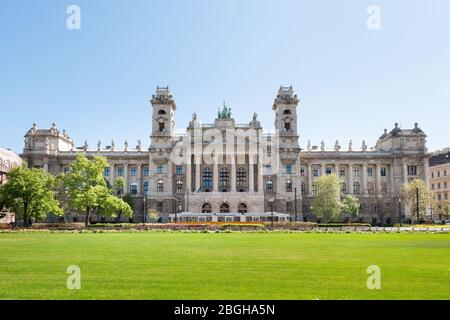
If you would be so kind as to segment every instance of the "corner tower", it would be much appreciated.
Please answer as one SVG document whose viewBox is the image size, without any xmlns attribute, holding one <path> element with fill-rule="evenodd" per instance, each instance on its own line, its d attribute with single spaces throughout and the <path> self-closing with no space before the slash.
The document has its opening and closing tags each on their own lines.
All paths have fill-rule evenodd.
<svg viewBox="0 0 450 320">
<path fill-rule="evenodd" d="M 152 145 L 157 144 L 161 142 L 170 142 L 173 134 L 174 128 L 174 113 L 176 109 L 176 105 L 172 95 L 170 92 L 169 87 L 159 87 L 158 85 L 156 92 L 152 97 L 150 101 L 153 107 L 152 124 L 152 132 L 151 137 L 152 141 Z"/>
<path fill-rule="evenodd" d="M 296 94 L 294 94 L 293 86 L 287 87 L 280 86 L 278 93 L 273 105 L 273 109 L 275 112 L 275 128 L 277 129 L 280 139 L 280 146 L 285 146 L 298 147 L 298 140 L 299 138 L 297 130 L 297 108 L 299 100 Z"/>
</svg>

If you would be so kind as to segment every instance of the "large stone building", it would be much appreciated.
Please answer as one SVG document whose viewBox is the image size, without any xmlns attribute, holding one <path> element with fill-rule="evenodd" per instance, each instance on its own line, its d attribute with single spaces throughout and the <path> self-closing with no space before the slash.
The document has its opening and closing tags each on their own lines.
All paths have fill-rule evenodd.
<svg viewBox="0 0 450 320">
<path fill-rule="evenodd" d="M 47 171 L 56 174 L 67 171 L 76 155 L 81 153 L 91 156 L 101 155 L 107 157 L 110 167 L 105 169 L 105 178 L 112 184 L 119 175 L 125 179 L 125 193 L 130 193 L 135 201 L 135 221 L 142 221 L 142 210 L 156 209 L 161 215 L 163 221 L 167 221 L 169 214 L 176 212 L 188 212 L 210 214 L 238 213 L 242 215 L 274 211 L 292 215 L 297 212 L 299 219 L 314 219 L 309 210 L 316 191 L 314 181 L 318 176 L 336 173 L 341 179 L 342 194 L 354 194 L 361 200 L 364 221 L 373 221 L 380 218 L 380 211 L 398 212 L 399 191 L 403 184 L 414 178 L 422 178 L 428 183 L 428 166 L 429 156 L 426 146 L 426 135 L 416 124 L 413 129 L 402 129 L 397 125 L 390 131 L 386 130 L 373 147 L 369 148 L 364 141 L 358 149 L 351 141 L 345 151 L 338 142 L 330 149 L 323 142 L 318 146 L 314 146 L 309 142 L 304 150 L 300 149 L 298 127 L 298 109 L 299 99 L 291 87 L 280 87 L 273 104 L 275 127 L 270 133 L 264 132 L 255 114 L 249 123 L 237 124 L 231 116 L 231 110 L 224 106 L 212 124 L 202 123 L 195 113 L 184 134 L 175 133 L 175 114 L 177 107 L 168 87 L 158 88 L 151 100 L 153 111 L 150 149 L 144 151 L 140 141 L 132 149 L 126 142 L 123 148 L 117 148 L 113 142 L 104 148 L 99 141 L 96 148 L 89 148 L 87 141 L 83 147 L 76 147 L 66 131 L 60 132 L 54 124 L 51 129 L 37 129 L 35 124 L 26 134 L 23 158 L 30 166 L 43 168 Z M 408 210 L 403 206 L 402 213 L 408 217 Z"/>
<path fill-rule="evenodd" d="M 6 182 L 7 174 L 10 170 L 16 166 L 17 166 L 21 165 L 22 161 L 22 159 L 16 154 L 12 151 L 7 149 L 1 148 L 0 149 L 0 185 L 4 184 Z"/>
<path fill-rule="evenodd" d="M 434 193 L 436 204 L 436 211 L 434 217 L 441 219 L 445 218 L 441 211 L 443 203 L 450 201 L 450 149 L 445 149 L 434 153 L 430 160 L 430 173 L 429 171 L 430 178 L 431 188 Z"/>
</svg>

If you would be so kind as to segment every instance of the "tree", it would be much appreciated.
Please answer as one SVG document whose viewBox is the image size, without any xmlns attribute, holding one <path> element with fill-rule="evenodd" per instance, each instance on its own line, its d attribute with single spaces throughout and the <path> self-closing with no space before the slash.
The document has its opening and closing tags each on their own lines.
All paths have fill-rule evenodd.
<svg viewBox="0 0 450 320">
<path fill-rule="evenodd" d="M 121 206 L 123 205 L 118 206 L 116 212 L 117 222 L 120 222 L 121 217 L 124 215 L 129 218 L 132 216 L 134 205 L 133 200 L 130 194 L 128 192 L 126 195 L 122 197 L 123 202 L 128 205 L 126 206 Z"/>
<path fill-rule="evenodd" d="M 317 194 L 313 201 L 312 206 L 312 212 L 318 217 L 325 223 L 327 223 L 331 220 L 338 220 L 341 214 L 342 204 L 340 198 L 340 181 L 336 173 L 335 174 L 322 176 L 315 181 L 316 188 Z"/>
<path fill-rule="evenodd" d="M 57 215 L 63 215 L 63 210 L 59 207 L 59 203 L 55 198 L 55 193 L 52 191 L 55 184 L 55 179 L 52 175 L 47 174 L 41 169 L 29 169 L 24 165 L 12 169 L 7 175 L 7 180 L 6 184 L 2 186 L 1 191 L 4 204 L 18 213 L 23 217 L 25 227 L 28 227 L 31 219 L 37 219 L 45 217 L 49 213 Z"/>
<path fill-rule="evenodd" d="M 350 195 L 346 195 L 342 200 L 342 213 L 351 215 L 353 217 L 357 217 L 359 213 L 360 208 L 360 204 L 359 199 L 354 196 Z"/>
<path fill-rule="evenodd" d="M 123 177 L 120 177 L 115 180 L 115 182 L 114 180 L 113 191 L 116 195 L 121 196 L 125 183 L 125 182 Z"/>
<path fill-rule="evenodd" d="M 153 223 L 157 223 L 158 222 L 158 218 L 159 218 L 157 210 L 153 209 L 151 210 L 150 211 L 150 218 Z"/>
<path fill-rule="evenodd" d="M 412 219 L 416 219 L 420 220 L 425 218 L 426 209 L 430 206 L 434 200 L 433 194 L 431 190 L 427 187 L 425 182 L 421 179 L 415 179 L 408 183 L 403 186 L 403 197 L 406 201 L 406 205 L 410 208 Z M 417 189 L 418 191 L 419 199 L 417 199 Z M 419 211 L 419 215 L 417 218 L 417 211 Z M 417 201 L 418 200 L 419 204 L 417 207 Z"/>
<path fill-rule="evenodd" d="M 124 209 L 127 205 L 120 199 L 112 195 L 111 191 L 108 187 L 103 175 L 104 168 L 108 166 L 106 158 L 102 157 L 94 157 L 91 161 L 85 155 L 78 155 L 72 164 L 68 174 L 64 178 L 64 183 L 70 198 L 70 205 L 78 212 L 84 212 L 86 216 L 85 221 L 86 226 L 89 226 L 91 214 L 99 210 L 110 216 L 116 214 L 114 213 L 119 208 L 128 212 L 128 208 Z"/>
<path fill-rule="evenodd" d="M 113 217 L 117 217 L 120 222 L 120 216 L 124 215 L 127 217 L 131 217 L 131 216 L 133 212 L 129 204 L 117 197 L 113 196 L 108 196 L 103 203 L 102 210 L 106 215 Z"/>
<path fill-rule="evenodd" d="M 449 219 L 450 211 L 450 201 L 446 200 L 441 205 L 440 212 L 445 218 L 447 220 Z"/>
</svg>

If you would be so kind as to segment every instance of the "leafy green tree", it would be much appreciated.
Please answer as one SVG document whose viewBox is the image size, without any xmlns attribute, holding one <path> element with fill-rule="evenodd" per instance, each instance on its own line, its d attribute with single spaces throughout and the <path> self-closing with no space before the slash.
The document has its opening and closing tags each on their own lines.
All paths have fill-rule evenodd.
<svg viewBox="0 0 450 320">
<path fill-rule="evenodd" d="M 70 204 L 76 211 L 85 213 L 85 225 L 89 226 L 91 214 L 100 210 L 105 214 L 111 216 L 119 209 L 128 212 L 129 210 L 123 208 L 126 206 L 130 207 L 120 199 L 114 196 L 108 187 L 103 175 L 104 168 L 108 166 L 106 158 L 102 157 L 94 157 L 91 161 L 85 155 L 78 155 L 72 164 L 69 173 L 64 178 L 64 183 L 70 198 Z"/>
<path fill-rule="evenodd" d="M 117 195 L 121 196 L 125 183 L 124 178 L 122 177 L 118 177 L 114 182 L 113 188 L 113 192 Z"/>
<path fill-rule="evenodd" d="M 312 210 L 314 214 L 322 220 L 322 222 L 327 223 L 332 220 L 338 220 L 341 215 L 342 204 L 340 198 L 340 180 L 336 174 L 322 176 L 315 180 L 317 194 L 314 199 L 312 205 Z"/>
<path fill-rule="evenodd" d="M 108 196 L 103 203 L 102 207 L 103 211 L 106 215 L 113 217 L 117 217 L 120 222 L 120 216 L 124 215 L 127 217 L 131 217 L 133 212 L 132 209 L 128 203 L 117 197 L 113 196 Z"/>
<path fill-rule="evenodd" d="M 408 183 L 403 186 L 403 197 L 406 201 L 406 205 L 409 207 L 413 219 L 424 219 L 425 217 L 426 209 L 430 207 L 434 201 L 433 192 L 427 187 L 425 182 L 421 179 L 415 179 Z M 419 196 L 419 205 L 417 206 L 417 189 Z M 419 209 L 419 217 L 417 217 L 417 208 Z"/>
<path fill-rule="evenodd" d="M 357 217 L 359 213 L 360 208 L 360 204 L 359 199 L 352 195 L 346 195 L 342 200 L 342 210 L 341 212 L 345 214 L 349 214 L 353 217 Z"/>
<path fill-rule="evenodd" d="M 12 169 L 7 175 L 8 181 L 2 186 L 3 202 L 10 208 L 14 208 L 14 211 L 22 216 L 24 222 L 24 226 L 28 227 L 31 219 L 38 219 L 46 217 L 50 213 L 57 215 L 62 215 L 63 211 L 59 206 L 59 202 L 55 199 L 55 195 L 53 188 L 55 185 L 55 179 L 52 175 L 47 174 L 41 169 L 29 169 L 24 165 Z"/>
<path fill-rule="evenodd" d="M 441 205 L 440 212 L 448 221 L 450 214 L 450 201 L 446 200 Z"/>
</svg>

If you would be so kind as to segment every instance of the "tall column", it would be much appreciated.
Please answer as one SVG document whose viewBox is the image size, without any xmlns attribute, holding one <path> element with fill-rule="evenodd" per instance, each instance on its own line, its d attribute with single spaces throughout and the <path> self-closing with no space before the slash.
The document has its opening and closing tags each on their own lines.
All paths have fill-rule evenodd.
<svg viewBox="0 0 450 320">
<path fill-rule="evenodd" d="M 338 163 L 336 163 L 335 166 L 335 173 L 340 179 L 340 167 Z"/>
<path fill-rule="evenodd" d="M 310 163 L 308 163 L 307 166 L 308 183 L 308 194 L 311 198 L 312 194 L 312 183 L 313 185 L 312 178 L 312 167 Z"/>
<path fill-rule="evenodd" d="M 110 183 L 113 187 L 114 186 L 115 178 L 115 166 L 112 162 L 110 165 Z"/>
<path fill-rule="evenodd" d="M 48 173 L 49 171 L 49 166 L 48 159 L 45 159 L 44 161 L 43 168 L 45 173 Z"/>
<path fill-rule="evenodd" d="M 233 154 L 231 157 L 231 192 L 236 192 L 236 156 Z"/>
<path fill-rule="evenodd" d="M 137 183 L 138 185 L 137 194 L 141 194 L 142 186 L 142 164 L 138 164 L 137 167 L 138 172 L 137 173 Z"/>
<path fill-rule="evenodd" d="M 376 193 L 379 195 L 381 195 L 381 167 L 380 163 L 377 163 L 376 166 Z"/>
<path fill-rule="evenodd" d="M 353 183 L 353 165 L 350 163 L 348 166 L 348 185 L 347 190 L 348 194 L 354 194 Z"/>
<path fill-rule="evenodd" d="M 129 191 L 128 179 L 129 181 L 128 176 L 128 164 L 125 164 L 124 167 L 124 194 L 127 194 Z"/>
<path fill-rule="evenodd" d="M 187 192 L 191 192 L 192 190 L 191 173 L 192 174 L 191 170 L 191 165 L 190 160 L 186 165 L 185 169 L 186 171 L 186 190 Z"/>
<path fill-rule="evenodd" d="M 219 176 L 218 163 L 218 159 L 216 158 L 214 158 L 213 171 L 213 192 L 218 192 L 219 190 L 219 185 L 218 187 L 219 181 Z"/>
<path fill-rule="evenodd" d="M 406 184 L 408 183 L 408 171 L 407 162 L 405 161 L 403 161 L 403 183 Z"/>
<path fill-rule="evenodd" d="M 394 185 L 394 166 L 392 162 L 389 166 L 389 170 L 390 186 L 389 191 L 393 196 L 394 192 L 395 194 L 396 188 Z M 398 191 L 400 191 L 399 189 Z"/>
<path fill-rule="evenodd" d="M 424 179 L 425 183 L 427 187 L 430 187 L 429 174 L 429 160 L 430 159 L 426 158 L 423 165 L 423 170 L 422 175 Z"/>
<path fill-rule="evenodd" d="M 261 154 L 260 156 L 258 156 L 257 170 L 258 174 L 257 179 L 257 184 L 258 192 L 263 192 L 264 188 L 264 181 L 263 183 L 264 167 Z"/>
<path fill-rule="evenodd" d="M 325 176 L 326 174 L 326 165 L 322 163 L 321 166 L 321 176 Z"/>
<path fill-rule="evenodd" d="M 195 171 L 196 177 L 195 184 L 195 188 L 194 192 L 198 192 L 198 191 L 201 187 L 201 177 L 200 173 L 201 167 L 200 162 L 200 158 L 197 158 L 195 165 Z"/>
<path fill-rule="evenodd" d="M 254 192 L 254 164 L 253 157 L 251 156 L 249 156 L 249 192 Z"/>
<path fill-rule="evenodd" d="M 363 163 L 362 170 L 362 193 L 364 196 L 367 195 L 367 174 L 368 168 L 367 163 Z"/>
</svg>

